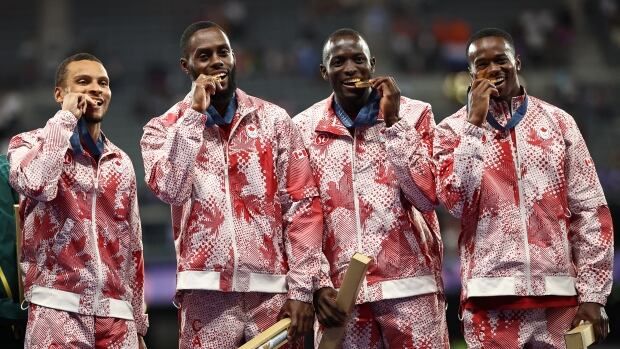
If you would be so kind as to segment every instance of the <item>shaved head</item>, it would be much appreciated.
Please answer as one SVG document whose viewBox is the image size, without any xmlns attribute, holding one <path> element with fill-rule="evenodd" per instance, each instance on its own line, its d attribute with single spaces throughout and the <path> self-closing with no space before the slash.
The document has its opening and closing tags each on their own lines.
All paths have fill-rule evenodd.
<svg viewBox="0 0 620 349">
<path fill-rule="evenodd" d="M 369 59 L 371 56 L 369 46 L 359 32 L 349 28 L 341 28 L 329 35 L 325 42 L 323 46 L 322 55 L 322 61 L 324 65 L 329 58 L 330 53 L 333 47 L 337 45 L 339 40 L 345 38 L 354 38 L 359 41 L 359 42 L 362 47 L 364 52 Z"/>
</svg>

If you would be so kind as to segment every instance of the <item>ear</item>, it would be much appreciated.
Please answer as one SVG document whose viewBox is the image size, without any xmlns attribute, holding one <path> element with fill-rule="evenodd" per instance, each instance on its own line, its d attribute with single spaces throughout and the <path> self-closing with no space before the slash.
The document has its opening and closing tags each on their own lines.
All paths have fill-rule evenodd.
<svg viewBox="0 0 620 349">
<path fill-rule="evenodd" d="M 520 57 L 521 56 L 517 55 L 516 54 L 515 61 L 516 70 L 519 71 L 521 70 L 521 64 Z"/>
<path fill-rule="evenodd" d="M 373 57 L 370 59 L 370 63 L 371 69 L 370 68 L 371 73 L 374 73 L 375 71 L 376 61 L 375 57 Z"/>
<path fill-rule="evenodd" d="M 54 90 L 54 97 L 57 103 L 62 104 L 63 102 L 65 93 L 63 88 L 59 86 L 56 86 Z"/>
<path fill-rule="evenodd" d="M 471 66 L 468 66 L 468 72 L 470 76 L 472 84 L 475 79 L 476 79 L 476 75 L 472 69 Z"/>
<path fill-rule="evenodd" d="M 320 65 L 320 73 L 322 77 L 325 81 L 328 81 L 327 69 L 326 69 L 325 65 L 321 64 Z"/>
<path fill-rule="evenodd" d="M 188 60 L 185 58 L 180 58 L 180 66 L 182 70 L 185 74 L 190 75 L 189 70 L 188 64 Z"/>
</svg>

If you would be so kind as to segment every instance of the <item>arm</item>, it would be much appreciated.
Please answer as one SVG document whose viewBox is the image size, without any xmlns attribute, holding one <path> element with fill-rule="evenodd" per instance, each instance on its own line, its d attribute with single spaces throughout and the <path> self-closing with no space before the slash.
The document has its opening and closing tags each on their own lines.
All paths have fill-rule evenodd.
<svg viewBox="0 0 620 349">
<path fill-rule="evenodd" d="M 282 205 L 285 243 L 289 266 L 288 282 L 289 288 L 289 298 L 311 303 L 313 290 L 318 281 L 320 266 L 321 244 L 323 228 L 323 215 L 317 189 L 313 179 L 306 149 L 298 132 L 294 127 L 289 117 L 287 116 L 278 121 L 277 130 L 279 139 L 278 146 L 278 157 L 276 167 L 278 182 L 278 196 Z"/>
<path fill-rule="evenodd" d="M 569 239 L 571 244 L 573 261 L 576 269 L 577 278 L 576 285 L 578 295 L 579 307 L 576 315 L 572 323 L 573 328 L 582 320 L 592 323 L 598 343 L 608 335 L 609 322 L 608 317 L 603 307 L 611 291 L 612 283 L 614 236 L 611 215 L 591 157 L 589 153 L 585 142 L 577 126 L 572 117 L 565 115 L 565 123 L 561 127 L 565 132 L 566 155 L 564 168 L 566 175 L 568 203 L 568 208 L 571 213 L 569 223 Z"/>
<path fill-rule="evenodd" d="M 215 77 L 202 74 L 193 82 L 191 97 L 179 103 L 165 114 L 150 121 L 144 128 L 144 132 L 141 142 L 142 155 L 145 168 L 145 181 L 156 196 L 166 203 L 177 206 L 183 203 L 190 197 L 191 193 L 196 159 L 203 142 L 203 133 L 207 117 L 202 113 L 210 106 L 210 99 L 219 85 Z"/>
<path fill-rule="evenodd" d="M 484 153 L 483 142 L 484 130 L 463 120 L 453 119 L 440 123 L 435 130 L 433 156 L 436 163 L 437 195 L 439 200 L 454 217 L 460 218 L 465 210 L 471 205 L 480 187 L 484 168 Z"/>
<path fill-rule="evenodd" d="M 567 185 L 568 207 L 571 213 L 569 224 L 569 237 L 571 244 L 573 259 L 577 273 L 577 288 L 580 303 L 587 302 L 594 302 L 604 305 L 611 290 L 612 282 L 613 252 L 613 231 L 611 215 L 591 157 L 584 141 L 573 119 L 567 115 L 566 133 L 565 137 L 566 149 L 565 168 Z"/>
<path fill-rule="evenodd" d="M 304 147 L 301 137 L 286 113 L 276 121 L 276 131 L 278 135 L 278 157 L 276 167 L 278 182 L 278 196 L 282 206 L 285 246 L 289 267 L 287 278 L 289 300 L 284 305 L 281 316 L 291 316 L 291 326 L 289 330 L 289 338 L 311 331 L 314 315 L 311 304 L 313 292 L 318 282 L 320 267 L 321 244 L 323 228 L 323 215 L 316 186 L 313 179 L 307 151 Z"/>
<path fill-rule="evenodd" d="M 401 119 L 392 126 L 386 129 L 386 145 L 388 158 L 394 167 L 396 177 L 405 196 L 417 209 L 423 212 L 432 211 L 437 204 L 435 181 L 435 171 L 432 156 L 433 133 L 435 126 L 433 114 L 428 104 L 417 119 L 406 115 L 410 113 L 420 114 L 418 110 L 403 110 Z"/>
<path fill-rule="evenodd" d="M 152 119 L 144 128 L 144 133 L 140 142 L 145 170 L 145 179 L 148 186 L 159 199 L 171 205 L 180 205 L 190 197 L 191 193 L 196 159 L 203 142 L 203 132 L 207 116 L 190 108 L 185 108 L 182 101 L 164 115 Z"/>
<path fill-rule="evenodd" d="M 346 315 L 343 311 L 339 309 L 335 301 L 337 293 L 333 286 L 330 275 L 330 263 L 321 248 L 320 259 L 320 268 L 317 284 L 314 288 L 313 303 L 317 318 L 321 324 L 328 327 L 337 326 L 341 326 L 346 319 Z M 305 115 L 301 114 L 293 119 L 296 128 L 299 132 L 304 142 L 306 151 L 310 145 L 315 134 L 314 129 L 315 125 L 310 122 L 310 118 Z M 322 240 L 323 247 L 334 242 L 329 240 L 328 236 L 323 229 Z"/>
<path fill-rule="evenodd" d="M 142 238 L 141 224 L 138 205 L 135 178 L 134 174 L 129 199 L 129 226 L 132 244 L 131 253 L 133 271 L 130 277 L 128 284 L 131 289 L 132 298 L 131 303 L 133 310 L 134 321 L 136 326 L 137 332 L 139 336 L 145 336 L 149 325 L 148 315 L 146 313 L 146 304 L 144 298 L 144 264 Z"/>
<path fill-rule="evenodd" d="M 56 113 L 47 123 L 45 127 L 37 132 L 20 134 L 12 138 L 9 145 L 8 155 L 10 163 L 10 179 L 11 185 L 16 191 L 37 201 L 52 201 L 56 196 L 60 177 L 63 170 L 63 165 L 66 153 L 70 146 L 70 139 L 78 120 L 70 111 L 62 110 Z"/>
</svg>

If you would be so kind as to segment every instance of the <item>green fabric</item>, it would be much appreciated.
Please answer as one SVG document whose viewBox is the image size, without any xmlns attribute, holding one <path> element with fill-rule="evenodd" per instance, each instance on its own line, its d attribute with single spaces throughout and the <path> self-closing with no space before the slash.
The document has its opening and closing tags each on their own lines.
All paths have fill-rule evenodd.
<svg viewBox="0 0 620 349">
<path fill-rule="evenodd" d="M 22 319 L 26 319 L 27 312 L 20 309 L 19 300 L 17 277 L 16 246 L 15 224 L 13 204 L 18 203 L 18 195 L 10 188 L 8 179 L 9 173 L 9 165 L 5 155 L 0 155 L 0 265 L 10 286 L 13 299 L 9 299 L 2 283 L 0 281 L 0 323 L 13 320 Z"/>
</svg>

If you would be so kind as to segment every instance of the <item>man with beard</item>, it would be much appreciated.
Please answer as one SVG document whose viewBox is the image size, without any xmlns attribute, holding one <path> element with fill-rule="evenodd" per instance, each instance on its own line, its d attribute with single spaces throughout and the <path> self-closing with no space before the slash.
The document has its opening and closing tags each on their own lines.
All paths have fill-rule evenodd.
<svg viewBox="0 0 620 349">
<path fill-rule="evenodd" d="M 329 36 L 323 47 L 321 76 L 332 85 L 333 95 L 317 103 L 294 118 L 309 153 L 312 170 L 319 186 L 325 218 L 323 245 L 324 260 L 319 288 L 314 298 L 318 321 L 325 327 L 346 326 L 343 348 L 381 348 L 385 347 L 428 348 L 445 348 L 449 346 L 441 279 L 442 248 L 437 217 L 434 211 L 436 200 L 431 156 L 434 119 L 430 104 L 400 96 L 395 79 L 385 76 L 372 78 L 376 64 L 365 40 L 353 29 L 340 29 Z M 340 288 L 351 256 L 357 252 L 373 257 L 374 261 L 365 278 L 350 319 L 335 305 L 336 288 Z M 316 336 L 317 345 L 321 336 L 321 329 Z"/>
<path fill-rule="evenodd" d="M 273 324 L 281 317 L 291 317 L 291 325 L 288 332 L 290 341 L 311 330 L 313 321 L 312 294 L 319 270 L 322 217 L 318 196 L 302 141 L 285 111 L 276 105 L 248 95 L 235 86 L 235 58 L 227 36 L 219 26 L 211 22 L 197 22 L 187 27 L 181 38 L 181 68 L 193 81 L 191 90 L 186 97 L 161 116 L 152 119 L 145 127 L 141 143 L 147 183 L 156 196 L 171 206 L 177 261 L 177 300 L 180 305 L 180 347 L 236 348 Z"/>
<path fill-rule="evenodd" d="M 564 111 L 527 94 L 519 82 L 520 58 L 516 54 L 511 36 L 503 30 L 491 28 L 474 33 L 467 46 L 467 54 L 472 81 L 467 105 L 440 123 L 436 130 L 434 155 L 437 161 L 438 193 L 440 199 L 454 216 L 461 219 L 459 243 L 461 263 L 463 321 L 466 341 L 471 348 L 564 347 L 563 333 L 583 320 L 592 322 L 598 340 L 602 340 L 608 333 L 608 320 L 603 307 L 611 290 L 613 255 L 613 231 L 610 213 L 589 152 L 573 118 Z"/>
<path fill-rule="evenodd" d="M 8 155 L 10 163 L 10 183 L 23 197 L 20 208 L 23 224 L 21 268 L 24 272 L 25 300 L 30 303 L 25 348 L 50 348 L 70 346 L 84 348 L 106 347 L 123 348 L 144 347 L 143 339 L 148 327 L 143 294 L 144 273 L 140 223 L 133 166 L 128 156 L 105 137 L 101 130 L 101 123 L 111 101 L 111 93 L 108 75 L 101 61 L 91 54 L 79 53 L 64 60 L 58 67 L 54 95 L 61 108 L 43 128 L 17 135 L 10 142 Z"/>
</svg>

